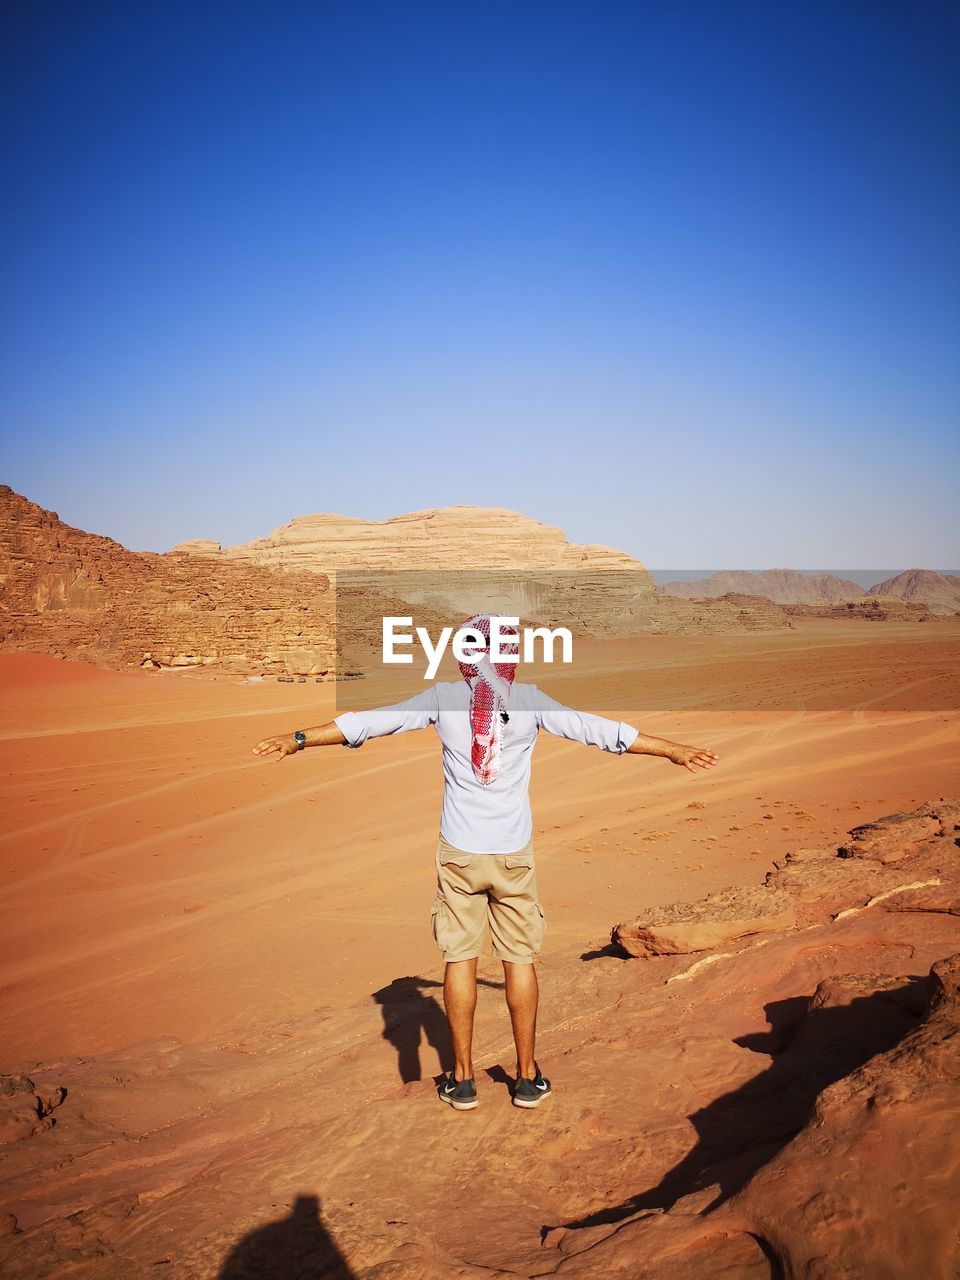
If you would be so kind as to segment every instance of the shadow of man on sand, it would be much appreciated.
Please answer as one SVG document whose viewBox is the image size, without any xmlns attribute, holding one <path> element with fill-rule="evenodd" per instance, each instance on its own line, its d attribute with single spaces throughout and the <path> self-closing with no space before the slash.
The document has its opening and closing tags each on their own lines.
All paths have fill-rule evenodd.
<svg viewBox="0 0 960 1280">
<path fill-rule="evenodd" d="M 902 985 L 855 998 L 845 1005 L 810 1009 L 807 996 L 773 1002 L 764 1007 L 770 1031 L 739 1037 L 733 1043 L 773 1057 L 770 1065 L 739 1088 L 721 1096 L 688 1117 L 699 1137 L 695 1147 L 656 1184 L 625 1202 L 562 1225 L 573 1229 L 619 1222 L 642 1210 L 668 1209 L 685 1195 L 714 1188 L 715 1196 L 700 1211 L 716 1208 L 737 1191 L 803 1128 L 813 1113 L 817 1096 L 828 1085 L 851 1073 L 876 1054 L 892 1049 L 918 1022 L 926 1006 L 928 983 L 927 977 L 904 978 Z"/>
<path fill-rule="evenodd" d="M 454 1068 L 454 1057 L 445 1014 L 441 1004 L 431 995 L 425 993 L 431 988 L 442 990 L 443 983 L 420 977 L 407 976 L 396 979 L 372 995 L 373 1000 L 380 1005 L 384 1024 L 383 1038 L 393 1045 L 398 1055 L 398 1067 L 404 1084 L 423 1079 L 419 1053 L 422 1036 L 436 1053 L 443 1071 L 448 1072 Z M 502 989 L 501 983 L 478 978 L 479 985 Z"/>
<path fill-rule="evenodd" d="M 322 1221 L 319 1210 L 319 1199 L 315 1194 L 297 1195 L 289 1217 L 253 1230 L 235 1245 L 225 1260 L 218 1274 L 218 1280 L 355 1280 L 354 1273 L 349 1267 Z"/>
</svg>

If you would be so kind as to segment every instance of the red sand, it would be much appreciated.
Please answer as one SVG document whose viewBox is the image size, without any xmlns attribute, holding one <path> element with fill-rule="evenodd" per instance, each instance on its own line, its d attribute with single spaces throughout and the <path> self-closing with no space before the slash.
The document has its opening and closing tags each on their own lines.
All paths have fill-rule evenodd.
<svg viewBox="0 0 960 1280">
<path fill-rule="evenodd" d="M 278 763 L 254 758 L 249 748 L 266 734 L 325 721 L 334 711 L 332 686 L 230 683 L 164 673 L 115 674 L 47 657 L 1 654 L 4 911 L 2 934 L 4 1068 L 111 1050 L 157 1035 L 217 1042 L 275 1017 L 355 1004 L 401 974 L 442 975 L 429 927 L 440 781 L 439 746 L 431 731 L 369 743 L 360 752 L 319 748 Z M 654 638 L 597 645 L 611 675 L 589 685 L 603 710 L 639 724 L 644 730 L 716 749 L 721 761 L 710 773 L 693 776 L 660 760 L 612 757 L 545 736 L 538 747 L 532 792 L 542 895 L 549 924 L 543 964 L 560 963 L 607 941 L 611 925 L 648 904 L 695 898 L 729 883 L 759 881 L 778 852 L 833 838 L 855 823 L 955 789 L 958 763 L 957 718 L 946 691 L 960 626 L 869 627 L 862 623 L 807 622 L 783 636 Z M 725 689 L 752 680 L 783 691 L 785 710 L 723 711 Z M 856 710 L 801 710 L 797 688 L 817 696 L 826 688 Z M 920 685 L 931 692 L 923 710 L 883 710 Z M 583 706 L 575 679 L 558 677 L 550 692 Z M 392 1048 L 383 1044 L 384 1072 L 394 1070 Z M 439 1070 L 431 1049 L 423 1062 L 424 1073 Z"/>
</svg>

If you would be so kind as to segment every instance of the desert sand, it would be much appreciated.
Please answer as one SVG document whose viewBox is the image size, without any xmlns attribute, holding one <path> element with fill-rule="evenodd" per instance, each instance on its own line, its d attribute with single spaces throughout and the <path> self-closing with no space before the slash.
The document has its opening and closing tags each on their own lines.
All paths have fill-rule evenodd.
<svg viewBox="0 0 960 1280">
<path fill-rule="evenodd" d="M 746 636 L 647 636 L 596 642 L 590 684 L 559 673 L 548 687 L 554 696 L 718 752 L 718 767 L 695 777 L 660 760 L 611 756 L 542 735 L 532 789 L 540 889 L 549 927 L 542 957 L 539 1057 L 555 1095 L 529 1115 L 508 1105 L 512 1047 L 498 964 L 484 958 L 475 1054 L 481 1107 L 464 1116 L 439 1105 L 432 1081 L 450 1062 L 439 995 L 443 967 L 429 931 L 440 779 L 438 742 L 430 731 L 369 743 L 360 751 L 316 749 L 277 763 L 253 757 L 250 747 L 266 734 L 327 721 L 335 710 L 334 686 L 216 679 L 193 672 L 112 672 L 37 654 L 0 654 L 3 780 L 2 1070 L 7 1080 L 0 1273 L 8 1277 L 268 1276 L 443 1277 L 563 1275 L 775 1276 L 793 1245 L 761 1245 L 729 1225 L 711 1235 L 699 1214 L 718 1198 L 747 1194 L 798 1141 L 817 1092 L 897 1042 L 926 1006 L 930 966 L 960 951 L 960 918 L 939 906 L 896 915 L 877 908 L 833 925 L 812 914 L 773 934 L 761 964 L 745 951 L 671 984 L 698 956 L 633 959 L 609 943 L 613 926 L 662 906 L 699 900 L 728 886 L 756 888 L 791 851 L 836 848 L 853 827 L 957 792 L 958 622 L 938 619 L 921 628 L 800 619 L 792 632 Z M 767 1096 L 746 1127 L 720 1120 L 710 1148 L 696 1116 L 778 1067 L 783 1028 L 815 994 L 832 1009 L 865 998 L 843 975 L 890 975 L 915 997 L 889 1003 L 895 1023 L 841 1035 L 785 1121 Z M 701 1236 L 676 1234 L 686 1264 L 668 1260 L 680 1200 Z M 947 1170 L 927 1240 L 939 1241 L 956 1171 Z M 700 1271 L 702 1250 L 720 1232 L 725 1242 L 722 1268 Z M 957 851 L 939 816 L 929 823 L 938 858 Z M 655 1238 L 622 1233 L 653 1216 L 666 1225 Z"/>
</svg>

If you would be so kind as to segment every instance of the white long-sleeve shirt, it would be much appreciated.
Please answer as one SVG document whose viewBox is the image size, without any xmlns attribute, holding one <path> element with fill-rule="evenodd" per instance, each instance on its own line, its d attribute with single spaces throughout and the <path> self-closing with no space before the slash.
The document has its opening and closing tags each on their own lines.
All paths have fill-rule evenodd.
<svg viewBox="0 0 960 1280">
<path fill-rule="evenodd" d="M 469 713 L 470 689 L 466 682 L 439 682 L 408 700 L 362 712 L 345 711 L 334 718 L 349 747 L 360 747 L 369 738 L 434 726 L 441 740 L 444 783 L 440 828 L 442 836 L 458 849 L 477 854 L 502 854 L 516 852 L 527 844 L 533 831 L 528 792 L 533 750 L 539 730 L 619 754 L 628 750 L 640 731 L 629 724 L 570 709 L 532 685 L 515 684 L 511 690 L 499 774 L 486 786 L 476 780 L 471 762 L 472 732 Z"/>
</svg>

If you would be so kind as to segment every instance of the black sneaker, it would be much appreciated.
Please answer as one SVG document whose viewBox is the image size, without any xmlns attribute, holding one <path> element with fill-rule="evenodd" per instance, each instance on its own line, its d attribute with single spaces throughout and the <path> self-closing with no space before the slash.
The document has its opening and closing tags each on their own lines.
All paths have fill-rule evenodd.
<svg viewBox="0 0 960 1280">
<path fill-rule="evenodd" d="M 514 1087 L 513 1102 L 515 1106 L 526 1108 L 534 1108 L 538 1106 L 543 1098 L 551 1094 L 551 1085 L 549 1080 L 542 1075 L 539 1066 L 535 1062 L 536 1075 L 533 1081 L 519 1076 L 516 1080 Z"/>
<path fill-rule="evenodd" d="M 454 1109 L 463 1110 L 476 1108 L 478 1104 L 477 1092 L 473 1078 L 457 1082 L 453 1071 L 445 1075 L 438 1089 L 438 1095 L 440 1099 L 449 1103 Z"/>
</svg>

